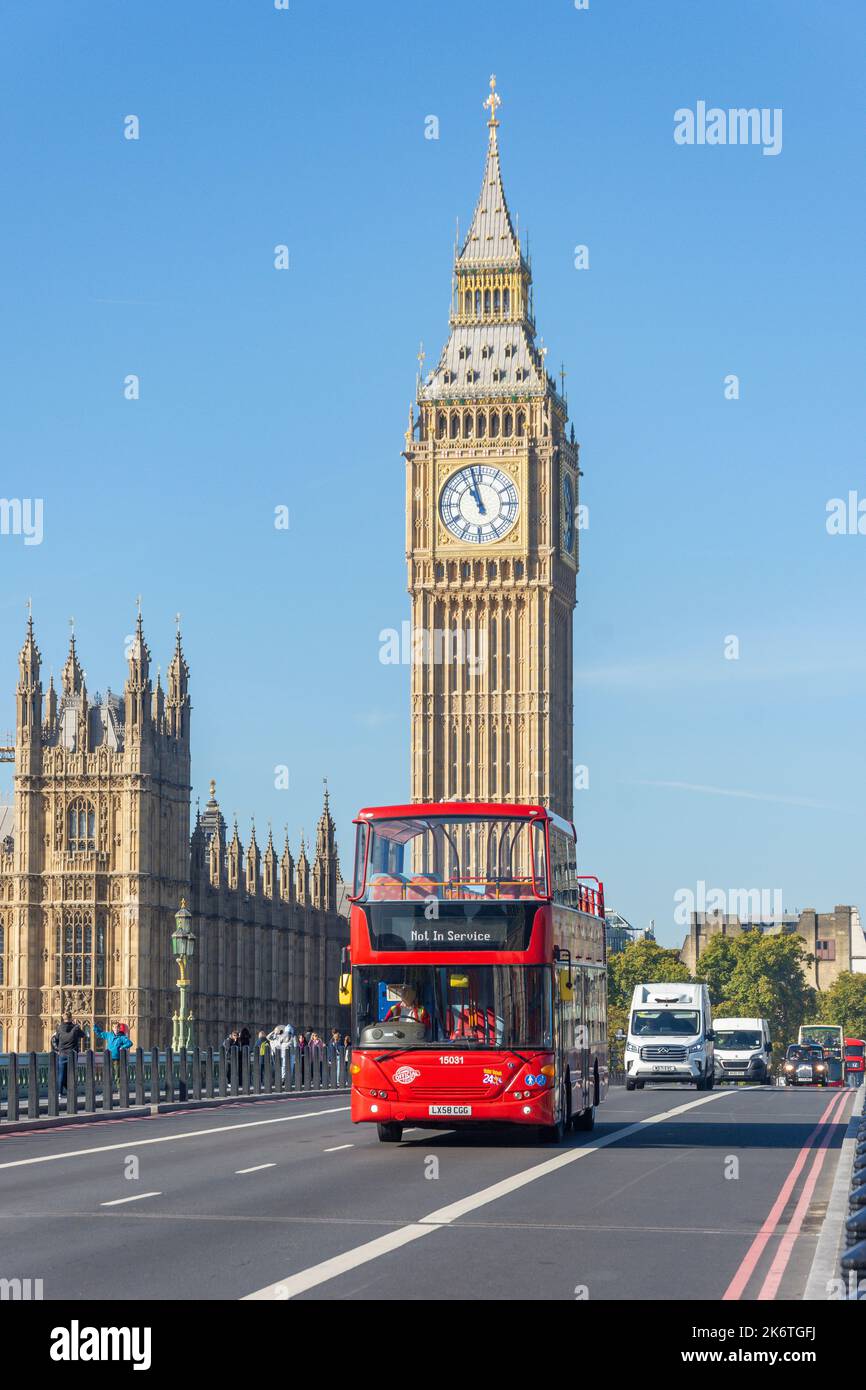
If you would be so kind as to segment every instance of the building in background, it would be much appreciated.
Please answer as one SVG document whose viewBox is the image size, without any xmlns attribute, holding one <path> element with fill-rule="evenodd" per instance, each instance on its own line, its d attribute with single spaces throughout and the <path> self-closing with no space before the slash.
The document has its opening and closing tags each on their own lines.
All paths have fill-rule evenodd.
<svg viewBox="0 0 866 1390">
<path fill-rule="evenodd" d="M 806 950 L 815 960 L 805 967 L 806 983 L 820 990 L 827 990 L 843 971 L 866 972 L 866 945 L 858 907 L 839 905 L 832 912 L 820 913 L 811 908 L 798 912 L 786 913 L 778 920 L 770 922 L 744 921 L 735 915 L 716 913 L 692 913 L 688 935 L 680 952 L 680 958 L 694 976 L 699 958 L 711 939 L 718 935 L 734 937 L 748 930 L 759 930 L 768 934 L 796 933 L 803 940 Z"/>
<path fill-rule="evenodd" d="M 568 426 L 564 389 L 547 371 L 546 349 L 536 339 L 530 260 L 520 244 L 506 201 L 500 167 L 495 79 L 491 79 L 487 151 L 480 195 L 463 245 L 455 249 L 449 338 L 434 370 L 419 378 L 416 420 L 412 410 L 405 442 L 408 583 L 417 656 L 412 661 L 411 718 L 411 798 L 417 802 L 463 799 L 542 803 L 570 820 L 573 788 L 573 619 L 578 561 L 578 446 Z"/>
<path fill-rule="evenodd" d="M 326 793 L 311 866 L 303 843 L 295 865 L 286 841 L 278 864 L 271 837 L 261 854 L 253 832 L 245 851 L 236 826 L 229 839 L 214 793 L 190 838 L 190 718 L 189 671 L 178 632 L 165 686 L 150 677 L 150 657 L 139 613 L 123 693 L 89 697 L 73 634 L 59 692 L 51 681 L 43 698 L 40 657 L 31 617 L 19 659 L 16 718 L 13 826 L 4 810 L 0 846 L 0 1044 L 6 1050 L 44 1050 L 61 1013 L 67 1009 L 91 1027 L 119 1018 L 128 1024 L 134 1042 L 146 1047 L 167 1045 L 177 997 L 170 937 L 182 898 L 191 906 L 196 943 L 190 1001 L 198 1044 L 218 1044 L 232 1024 L 271 1027 L 279 1021 L 321 1029 L 336 1021 L 338 955 L 347 938 L 334 828 Z"/>
<path fill-rule="evenodd" d="M 608 956 L 624 951 L 626 947 L 634 942 L 645 940 L 655 941 L 655 924 L 652 920 L 648 928 L 639 928 L 635 927 L 625 919 L 623 915 L 615 911 L 607 911 L 605 918 L 605 927 Z"/>
</svg>

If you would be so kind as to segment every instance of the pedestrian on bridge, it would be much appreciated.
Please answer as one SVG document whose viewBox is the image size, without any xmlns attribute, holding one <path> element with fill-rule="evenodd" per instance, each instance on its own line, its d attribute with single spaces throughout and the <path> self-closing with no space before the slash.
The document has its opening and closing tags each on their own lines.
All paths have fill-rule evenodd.
<svg viewBox="0 0 866 1390">
<path fill-rule="evenodd" d="M 255 1052 L 259 1070 L 259 1085 L 261 1089 L 264 1084 L 264 1076 L 266 1061 L 270 1054 L 271 1050 L 271 1045 L 267 1034 L 264 1029 L 260 1029 L 257 1035 L 255 1047 Z"/>
<path fill-rule="evenodd" d="M 74 1020 L 71 1011 L 67 1011 L 50 1040 L 51 1050 L 57 1054 L 57 1072 L 58 1094 L 63 1094 L 67 1089 L 67 1075 L 70 1065 L 74 1069 L 80 1044 L 84 1036 L 83 1030 L 78 1022 Z M 73 1069 L 73 1084 L 75 1084 L 75 1074 Z"/>
</svg>

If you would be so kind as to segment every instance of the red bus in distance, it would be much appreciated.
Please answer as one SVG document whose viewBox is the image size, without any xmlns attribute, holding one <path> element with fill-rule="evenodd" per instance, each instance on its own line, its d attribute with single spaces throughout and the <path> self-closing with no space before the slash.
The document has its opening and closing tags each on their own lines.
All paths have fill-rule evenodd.
<svg viewBox="0 0 866 1390">
<path fill-rule="evenodd" d="M 546 1141 L 559 1141 L 568 1129 L 590 1130 L 608 1087 L 607 999 L 603 884 L 577 872 L 575 826 L 538 805 L 453 802 L 365 808 L 358 814 L 350 918 L 350 946 L 341 971 L 341 1002 L 352 1004 L 352 1120 L 376 1123 L 382 1142 L 400 1142 L 404 1126 L 438 1128 L 465 1125 L 532 1125 Z"/>
<path fill-rule="evenodd" d="M 864 1074 L 864 1053 L 866 1053 L 866 1045 L 862 1039 L 844 1038 L 843 1049 L 844 1067 L 846 1082 L 850 1076 L 852 1085 L 857 1086 L 863 1084 Z"/>
</svg>

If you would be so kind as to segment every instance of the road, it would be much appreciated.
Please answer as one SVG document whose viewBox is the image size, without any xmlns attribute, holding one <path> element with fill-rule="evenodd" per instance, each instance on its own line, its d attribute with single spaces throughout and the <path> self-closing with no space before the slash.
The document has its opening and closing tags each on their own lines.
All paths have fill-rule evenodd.
<svg viewBox="0 0 866 1390">
<path fill-rule="evenodd" d="M 705 1095 L 682 1089 L 612 1090 L 592 1135 L 569 1136 L 560 1146 L 541 1146 L 525 1136 L 408 1130 L 403 1145 L 380 1145 L 373 1126 L 351 1126 L 346 1095 L 281 1098 L 199 1111 L 0 1136 L 0 1278 L 42 1279 L 44 1299 L 146 1298 L 509 1299 L 801 1299 L 854 1093 L 767 1088 L 720 1089 Z"/>
</svg>

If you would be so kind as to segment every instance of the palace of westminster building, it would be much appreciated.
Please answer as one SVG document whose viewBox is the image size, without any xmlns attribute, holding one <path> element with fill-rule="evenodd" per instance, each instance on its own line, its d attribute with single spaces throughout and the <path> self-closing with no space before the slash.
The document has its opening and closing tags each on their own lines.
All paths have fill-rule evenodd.
<svg viewBox="0 0 866 1390">
<path fill-rule="evenodd" d="M 31 617 L 19 659 L 15 744 L 14 815 L 0 846 L 0 1049 L 43 1051 L 63 1011 L 90 1025 L 125 1020 L 135 1046 L 165 1046 L 171 1038 L 171 1015 L 177 1006 L 176 971 L 170 941 L 175 913 L 184 898 L 192 912 L 197 945 L 191 968 L 194 1042 L 218 1046 L 231 1025 L 272 1028 L 279 1021 L 322 1030 L 338 1021 L 336 988 L 341 948 L 348 942 L 334 826 L 326 794 L 311 865 L 303 842 L 296 862 L 286 841 L 278 858 L 270 833 L 263 852 L 253 832 L 245 850 L 236 823 L 230 836 L 211 785 L 211 798 L 190 832 L 190 676 L 179 633 L 164 687 L 150 678 L 150 657 L 139 614 L 123 694 L 89 698 L 73 635 L 58 692 L 52 680 L 43 696 L 40 658 Z"/>
</svg>

